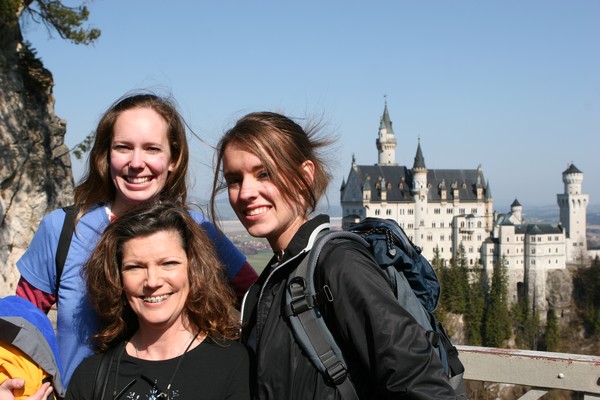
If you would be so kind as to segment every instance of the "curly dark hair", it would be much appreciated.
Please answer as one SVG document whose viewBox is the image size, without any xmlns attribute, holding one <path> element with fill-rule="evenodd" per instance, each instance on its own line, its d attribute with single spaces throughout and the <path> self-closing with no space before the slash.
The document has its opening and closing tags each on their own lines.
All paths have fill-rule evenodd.
<svg viewBox="0 0 600 400">
<path fill-rule="evenodd" d="M 127 303 L 121 278 L 122 254 L 124 244 L 131 239 L 164 231 L 171 231 L 179 234 L 188 259 L 188 274 L 190 289 L 185 305 L 184 312 L 191 329 L 203 333 L 215 341 L 238 338 L 240 325 L 236 320 L 235 299 L 233 291 L 226 280 L 226 271 L 218 259 L 211 240 L 190 214 L 186 208 L 179 203 L 155 201 L 142 203 L 132 208 L 109 225 L 82 271 L 87 285 L 89 299 L 101 322 L 99 332 L 92 338 L 98 351 L 104 351 L 112 347 L 117 343 L 132 336 L 138 328 L 138 318 Z"/>
</svg>

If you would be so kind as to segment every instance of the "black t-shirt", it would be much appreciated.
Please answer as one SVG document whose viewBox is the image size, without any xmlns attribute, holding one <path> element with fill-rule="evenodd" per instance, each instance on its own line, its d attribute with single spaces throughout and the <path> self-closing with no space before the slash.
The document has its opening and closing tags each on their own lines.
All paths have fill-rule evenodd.
<svg viewBox="0 0 600 400">
<path fill-rule="evenodd" d="M 195 399 L 218 400 L 224 399 L 233 400 L 250 400 L 249 379 L 249 360 L 246 348 L 238 342 L 229 341 L 224 344 L 218 344 L 206 338 L 200 345 L 186 353 L 178 369 L 177 364 L 182 356 L 167 360 L 155 361 L 144 360 L 133 357 L 123 351 L 119 361 L 120 349 L 117 349 L 110 371 L 108 384 L 104 400 L 114 399 L 131 400 L 182 400 Z M 92 394 L 96 371 L 102 355 L 94 355 L 83 361 L 77 368 L 69 385 L 66 396 L 66 400 L 94 400 Z M 118 365 L 118 376 L 115 380 Z"/>
</svg>

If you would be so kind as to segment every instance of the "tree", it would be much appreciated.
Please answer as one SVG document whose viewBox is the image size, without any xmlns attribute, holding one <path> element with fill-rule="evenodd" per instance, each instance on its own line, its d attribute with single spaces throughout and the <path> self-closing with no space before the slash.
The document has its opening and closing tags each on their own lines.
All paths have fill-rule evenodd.
<svg viewBox="0 0 600 400">
<path fill-rule="evenodd" d="M 561 336 L 560 329 L 556 315 L 552 308 L 548 313 L 546 325 L 543 337 L 543 342 L 542 346 L 546 351 L 557 352 L 560 350 L 561 340 Z"/>
<path fill-rule="evenodd" d="M 95 28 L 84 28 L 83 25 L 89 18 L 89 10 L 84 4 L 74 7 L 65 6 L 61 0 L 24 0 L 18 1 L 12 0 L 11 3 L 20 3 L 20 7 L 17 11 L 17 18 L 22 16 L 31 18 L 34 22 L 44 24 L 51 36 L 54 31 L 63 39 L 68 40 L 76 44 L 90 45 L 100 37 L 101 31 Z"/>
<path fill-rule="evenodd" d="M 469 288 L 467 258 L 465 249 L 461 242 L 456 255 L 451 259 L 450 266 L 442 269 L 442 276 L 444 284 L 444 290 L 442 293 L 442 300 L 446 309 L 451 312 L 464 314 L 467 307 L 467 297 Z"/>
<path fill-rule="evenodd" d="M 538 335 L 540 326 L 539 317 L 537 310 L 533 310 L 530 304 L 528 296 L 526 296 L 521 300 L 514 304 L 511 310 L 513 325 L 515 329 L 516 343 L 518 348 L 525 349 L 537 350 Z"/>
<path fill-rule="evenodd" d="M 505 258 L 502 258 L 498 263 L 494 265 L 491 285 L 486 312 L 484 326 L 484 336 L 483 341 L 485 346 L 502 348 L 506 340 L 510 338 L 511 332 L 511 321 L 508 306 L 508 296 L 506 264 Z"/>
<path fill-rule="evenodd" d="M 597 256 L 589 267 L 582 265 L 578 267 L 575 276 L 575 297 L 579 312 L 583 319 L 586 331 L 590 336 L 600 332 L 600 260 Z"/>
<path fill-rule="evenodd" d="M 483 273 L 483 268 L 475 268 L 472 272 L 472 279 L 469 285 L 469 295 L 467 301 L 467 306 L 465 316 L 466 333 L 468 338 L 468 344 L 477 346 L 482 345 L 483 341 L 482 333 L 483 329 L 483 323 L 485 312 L 485 303 L 487 291 L 487 286 L 484 274 Z"/>
</svg>

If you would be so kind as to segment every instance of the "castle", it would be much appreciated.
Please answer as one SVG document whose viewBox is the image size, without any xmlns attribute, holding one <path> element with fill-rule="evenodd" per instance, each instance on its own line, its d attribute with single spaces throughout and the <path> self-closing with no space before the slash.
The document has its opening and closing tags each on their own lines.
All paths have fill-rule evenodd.
<svg viewBox="0 0 600 400">
<path fill-rule="evenodd" d="M 529 224 L 524 221 L 521 204 L 516 200 L 512 203 L 510 213 L 503 214 L 494 212 L 490 184 L 485 179 L 481 165 L 474 169 L 428 169 L 419 141 L 412 167 L 397 165 L 395 155 L 397 142 L 386 103 L 380 123 L 376 145 L 378 152 L 378 163 L 374 165 L 358 165 L 354 157 L 348 177 L 343 181 L 340 191 L 342 214 L 342 228 L 346 229 L 361 219 L 374 216 L 396 220 L 415 244 L 422 248 L 423 255 L 431 260 L 436 250 L 445 263 L 455 256 L 460 246 L 464 247 L 468 266 L 482 265 L 490 275 L 495 264 L 504 259 L 507 267 L 510 299 L 513 303 L 526 287 L 531 298 L 545 311 L 547 275 L 550 270 L 565 269 L 568 263 L 576 263 L 587 255 L 586 232 L 586 212 L 589 196 L 582 193 L 583 173 L 571 164 L 563 173 L 564 193 L 557 196 L 560 213 L 560 224 L 556 226 L 548 224 Z"/>
</svg>

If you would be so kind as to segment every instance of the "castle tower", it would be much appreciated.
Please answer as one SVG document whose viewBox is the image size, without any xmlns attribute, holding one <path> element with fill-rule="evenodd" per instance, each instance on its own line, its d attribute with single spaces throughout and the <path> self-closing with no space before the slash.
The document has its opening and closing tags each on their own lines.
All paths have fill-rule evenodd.
<svg viewBox="0 0 600 400">
<path fill-rule="evenodd" d="M 429 191 L 427 179 L 427 167 L 426 167 L 419 140 L 416 154 L 414 160 L 414 164 L 412 169 L 413 177 L 413 184 L 411 189 L 415 202 L 415 212 L 414 210 L 415 220 L 414 224 L 415 228 L 415 232 L 414 239 L 415 243 L 422 246 L 423 241 L 422 237 L 427 229 L 425 222 L 427 217 L 428 203 L 428 193 Z"/>
<path fill-rule="evenodd" d="M 378 165 L 396 165 L 395 156 L 397 142 L 392 127 L 392 123 L 390 119 L 387 107 L 387 102 L 386 100 L 383 114 L 381 118 L 378 137 L 376 140 L 376 144 L 378 152 Z"/>
<path fill-rule="evenodd" d="M 517 225 L 523 223 L 522 212 L 522 206 L 516 198 L 511 205 L 511 213 L 515 220 L 512 222 Z"/>
<path fill-rule="evenodd" d="M 587 254 L 586 223 L 586 211 L 590 195 L 582 194 L 582 189 L 583 173 L 571 163 L 568 167 L 562 174 L 562 178 L 564 185 L 564 193 L 556 195 L 560 211 L 560 223 L 564 227 L 567 241 L 567 262 L 575 262 Z"/>
</svg>

